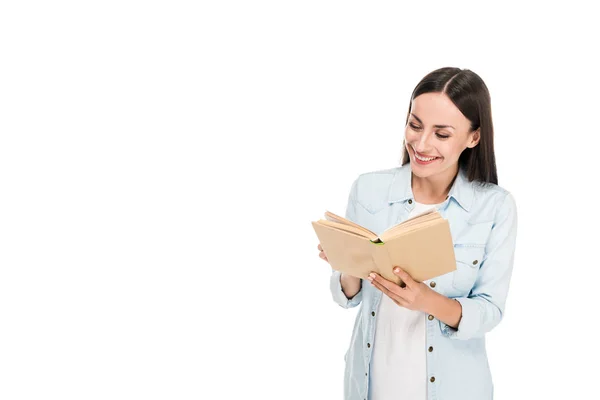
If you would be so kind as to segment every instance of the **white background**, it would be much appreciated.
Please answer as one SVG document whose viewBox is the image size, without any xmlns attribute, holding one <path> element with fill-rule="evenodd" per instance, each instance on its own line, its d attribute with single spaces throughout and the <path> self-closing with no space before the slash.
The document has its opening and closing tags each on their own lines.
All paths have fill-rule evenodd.
<svg viewBox="0 0 600 400">
<path fill-rule="evenodd" d="M 597 285 L 600 278 L 597 250 L 598 111 L 597 19 L 590 9 L 573 0 L 566 7 L 503 2 L 493 6 L 455 3 L 323 1 L 190 2 L 164 1 L 43 2 L 7 1 L 0 6 L 0 399 L 342 399 L 343 358 L 358 308 L 345 310 L 334 303 L 329 292 L 330 267 L 318 257 L 316 236 L 310 224 L 327 210 L 344 213 L 350 185 L 359 173 L 397 166 L 411 91 L 425 74 L 444 65 L 472 69 L 485 80 L 492 96 L 499 184 L 513 193 L 518 204 L 519 226 L 514 270 L 504 321 L 488 335 L 488 350 L 497 399 L 590 397 L 597 378 Z"/>
</svg>

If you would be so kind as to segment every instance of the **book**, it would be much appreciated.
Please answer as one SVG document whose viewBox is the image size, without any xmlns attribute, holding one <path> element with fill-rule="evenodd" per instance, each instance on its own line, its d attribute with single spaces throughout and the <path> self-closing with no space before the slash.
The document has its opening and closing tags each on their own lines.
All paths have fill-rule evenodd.
<svg viewBox="0 0 600 400">
<path fill-rule="evenodd" d="M 373 271 L 388 280 L 401 285 L 401 280 L 393 271 L 393 267 L 398 266 L 408 273 L 414 280 L 422 282 L 456 270 L 456 263 L 452 238 L 448 221 L 441 216 L 435 209 L 430 209 L 387 229 L 379 235 L 360 225 L 328 211 L 325 212 L 325 219 L 312 221 L 312 225 L 331 267 L 343 273 L 364 279 Z"/>
</svg>

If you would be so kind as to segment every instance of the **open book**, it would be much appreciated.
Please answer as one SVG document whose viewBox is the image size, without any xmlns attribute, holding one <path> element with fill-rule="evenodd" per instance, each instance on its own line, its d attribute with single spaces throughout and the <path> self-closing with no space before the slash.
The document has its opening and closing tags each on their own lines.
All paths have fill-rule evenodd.
<svg viewBox="0 0 600 400">
<path fill-rule="evenodd" d="M 456 270 L 456 264 L 453 243 L 448 221 L 442 217 L 434 208 L 389 228 L 379 235 L 355 223 L 328 211 L 324 212 L 326 219 L 312 222 L 313 227 L 332 268 L 349 275 L 365 279 L 372 271 L 391 281 L 400 284 L 401 279 L 393 273 L 392 267 L 398 266 L 402 268 L 415 280 L 421 282 Z"/>
</svg>

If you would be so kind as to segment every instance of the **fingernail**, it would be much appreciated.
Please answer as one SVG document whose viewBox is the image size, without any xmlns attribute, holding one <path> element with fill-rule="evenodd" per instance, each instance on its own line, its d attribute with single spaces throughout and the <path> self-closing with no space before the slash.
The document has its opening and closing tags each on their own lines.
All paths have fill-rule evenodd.
<svg viewBox="0 0 600 400">
<path fill-rule="evenodd" d="M 400 270 L 397 266 L 394 270 L 396 273 L 400 272 Z"/>
</svg>

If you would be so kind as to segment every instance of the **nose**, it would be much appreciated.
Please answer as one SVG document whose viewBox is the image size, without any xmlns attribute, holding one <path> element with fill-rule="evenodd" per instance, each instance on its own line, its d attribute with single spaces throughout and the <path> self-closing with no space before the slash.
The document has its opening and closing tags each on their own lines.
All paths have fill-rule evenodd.
<svg viewBox="0 0 600 400">
<path fill-rule="evenodd" d="M 429 133 L 427 132 L 423 132 L 418 138 L 415 142 L 415 148 L 419 153 L 428 154 L 428 149 L 429 151 L 430 147 L 429 143 L 433 134 L 433 132 Z"/>
</svg>

